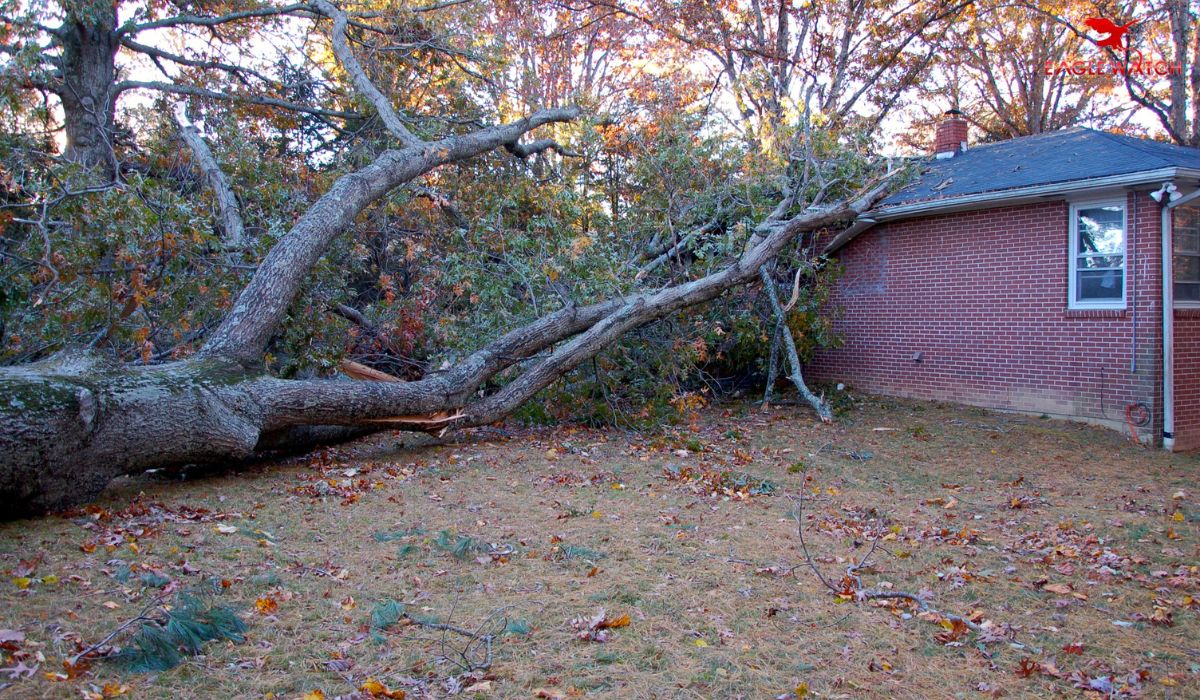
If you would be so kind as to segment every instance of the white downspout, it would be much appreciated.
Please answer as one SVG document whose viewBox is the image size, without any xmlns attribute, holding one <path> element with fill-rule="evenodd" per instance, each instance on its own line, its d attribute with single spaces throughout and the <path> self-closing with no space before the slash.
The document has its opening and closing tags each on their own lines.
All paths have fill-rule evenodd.
<svg viewBox="0 0 1200 700">
<path fill-rule="evenodd" d="M 1175 207 L 1186 204 L 1200 198 L 1200 188 L 1183 197 L 1173 183 L 1168 182 L 1158 191 L 1150 195 L 1162 205 L 1162 250 L 1163 344 L 1163 415 L 1164 419 L 1163 438 L 1163 448 L 1174 449 L 1174 411 L 1173 314 L 1173 279 L 1172 266 L 1173 244 L 1173 222 L 1172 211 Z"/>
<path fill-rule="evenodd" d="M 1173 246 L 1172 213 L 1168 203 L 1164 202 L 1161 208 L 1162 270 L 1161 280 L 1162 288 L 1162 314 L 1163 384 L 1163 448 L 1172 451 L 1174 444 L 1174 413 L 1173 408 L 1174 392 L 1173 339 L 1173 277 L 1172 266 Z"/>
</svg>

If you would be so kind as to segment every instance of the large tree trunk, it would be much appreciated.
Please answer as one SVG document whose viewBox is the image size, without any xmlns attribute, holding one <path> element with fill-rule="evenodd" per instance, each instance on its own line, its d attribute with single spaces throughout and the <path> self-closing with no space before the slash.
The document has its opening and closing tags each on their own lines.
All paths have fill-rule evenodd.
<svg viewBox="0 0 1200 700">
<path fill-rule="evenodd" d="M 710 275 L 678 285 L 589 305 L 567 307 L 505 334 L 444 373 L 414 382 L 312 380 L 281 380 L 260 372 L 254 347 L 269 338 L 270 330 L 260 316 L 288 306 L 279 296 L 268 296 L 269 303 L 253 302 L 256 277 L 239 301 L 243 322 L 226 327 L 194 360 L 137 368 L 112 365 L 87 355 L 64 356 L 34 365 L 0 370 L 0 514 L 12 517 L 68 507 L 93 499 L 113 477 L 167 465 L 244 459 L 260 449 L 283 447 L 298 436 L 313 437 L 312 426 L 345 426 L 368 429 L 401 429 L 425 431 L 486 425 L 503 418 L 556 379 L 596 355 L 628 331 L 753 281 L 760 268 L 797 236 L 853 217 L 865 210 L 884 192 L 882 184 L 857 200 L 760 227 L 740 257 Z M 523 362 L 523 371 L 496 393 L 481 397 L 479 388 L 502 371 Z M 256 275 L 271 274 L 271 289 L 289 289 L 286 269 L 271 271 L 271 262 L 283 256 L 276 247 Z M 327 231 L 322 227 L 300 239 L 306 244 Z M 280 245 L 306 226 L 302 220 Z"/>
<path fill-rule="evenodd" d="M 116 162 L 112 142 L 114 122 L 114 88 L 116 76 L 115 59 L 119 46 L 115 4 L 105 0 L 84 3 L 80 7 L 67 3 L 74 8 L 58 35 L 62 48 L 60 63 L 61 83 L 54 86 L 63 106 L 66 145 L 64 155 L 66 159 L 100 171 L 106 178 L 115 174 Z"/>
<path fill-rule="evenodd" d="M 460 161 L 503 147 L 520 158 L 559 146 L 548 138 L 521 145 L 520 138 L 539 126 L 576 119 L 579 108 L 544 109 L 518 121 L 429 142 L 418 139 L 367 78 L 344 37 L 348 17 L 333 4 L 319 0 L 314 8 L 334 20 L 332 49 L 360 91 L 370 100 L 399 145 L 362 169 L 339 178 L 269 251 L 223 321 L 193 359 L 169 364 L 135 367 L 112 364 L 88 354 L 65 354 L 39 364 L 0 369 L 0 519 L 67 507 L 93 499 L 113 477 L 165 465 L 240 460 L 260 449 L 275 449 L 326 434 L 335 426 L 357 432 L 392 428 L 431 431 L 484 425 L 500 419 L 554 381 L 635 328 L 754 280 L 760 268 L 798 235 L 849 219 L 869 208 L 884 191 L 883 183 L 858 199 L 785 220 L 791 195 L 756 229 L 740 257 L 705 277 L 667 288 L 565 308 L 503 335 L 446 372 L 413 382 L 384 381 L 280 380 L 263 372 L 262 355 L 313 268 L 332 243 L 367 207 L 398 187 L 442 165 Z M 62 33 L 65 72 L 64 103 L 68 117 L 69 156 L 89 165 L 111 164 L 112 84 L 116 40 L 111 1 L 92 0 L 92 15 L 80 12 Z M 500 390 L 484 397 L 479 389 L 501 372 L 518 365 L 521 370 Z M 189 141 L 202 159 L 206 147 L 198 140 Z M 209 178 L 215 189 L 228 187 L 220 178 Z"/>
</svg>

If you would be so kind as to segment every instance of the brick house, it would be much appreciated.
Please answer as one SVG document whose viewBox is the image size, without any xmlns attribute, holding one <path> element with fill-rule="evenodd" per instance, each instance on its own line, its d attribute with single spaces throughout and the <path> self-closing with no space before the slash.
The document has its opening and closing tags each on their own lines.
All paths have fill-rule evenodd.
<svg viewBox="0 0 1200 700">
<path fill-rule="evenodd" d="M 938 127 L 935 156 L 924 163 L 918 180 L 883 201 L 824 247 L 845 269 L 831 304 L 840 309 L 834 325 L 844 345 L 817 353 L 807 369 L 809 377 L 883 394 L 946 401 L 1089 421 L 1125 430 L 1133 426 L 1142 440 L 1178 450 L 1200 449 L 1200 183 L 1200 150 L 1083 129 L 1074 129 L 967 148 L 967 121 L 950 111 Z"/>
</svg>

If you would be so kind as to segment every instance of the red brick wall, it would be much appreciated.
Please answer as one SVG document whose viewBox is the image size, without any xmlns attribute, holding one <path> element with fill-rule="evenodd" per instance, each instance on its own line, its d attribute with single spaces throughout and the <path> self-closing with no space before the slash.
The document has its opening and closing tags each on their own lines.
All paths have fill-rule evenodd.
<svg viewBox="0 0 1200 700">
<path fill-rule="evenodd" d="M 1160 225 L 1159 207 L 1143 193 L 1135 197 L 1126 197 L 1133 242 L 1127 264 L 1129 298 L 1126 311 L 1067 311 L 1068 203 L 1056 201 L 920 218 L 880 225 L 862 234 L 839 253 L 845 272 L 830 308 L 842 308 L 834 323 L 845 345 L 818 353 L 807 372 L 816 381 L 841 382 L 864 391 L 1085 419 L 1120 426 L 1129 403 L 1146 403 L 1153 420 L 1144 430 L 1146 438 L 1161 436 L 1160 383 L 1161 352 Z M 1136 309 L 1136 370 L 1131 372 Z"/>
<path fill-rule="evenodd" d="M 1173 360 L 1175 371 L 1174 394 L 1174 433 L 1176 450 L 1187 451 L 1200 449 L 1200 309 L 1175 309 L 1174 314 L 1174 329 Z"/>
</svg>

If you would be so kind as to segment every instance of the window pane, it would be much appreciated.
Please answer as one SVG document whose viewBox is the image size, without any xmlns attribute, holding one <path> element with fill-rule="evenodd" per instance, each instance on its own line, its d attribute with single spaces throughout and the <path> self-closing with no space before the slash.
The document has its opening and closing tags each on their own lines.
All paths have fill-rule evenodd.
<svg viewBox="0 0 1200 700">
<path fill-rule="evenodd" d="M 1123 253 L 1125 234 L 1123 224 L 1123 208 L 1119 206 L 1082 208 L 1078 210 L 1078 253 Z"/>
<path fill-rule="evenodd" d="M 1121 300 L 1123 296 L 1123 270 L 1080 270 L 1077 274 L 1076 292 L 1078 301 L 1102 301 Z"/>
<path fill-rule="evenodd" d="M 1187 206 L 1174 210 L 1174 250 L 1178 253 L 1200 253 L 1200 210 Z"/>
<path fill-rule="evenodd" d="M 1194 228 L 1182 229 L 1177 227 L 1174 231 L 1174 251 L 1178 253 L 1200 253 L 1200 230 Z"/>
<path fill-rule="evenodd" d="M 1176 255 L 1174 258 L 1174 273 L 1176 282 L 1200 282 L 1200 258 L 1192 255 Z"/>
<path fill-rule="evenodd" d="M 1196 302 L 1200 302 L 1200 283 L 1182 283 L 1176 282 L 1174 286 L 1174 295 L 1175 301 Z"/>
<path fill-rule="evenodd" d="M 1116 255 L 1114 256 L 1086 256 L 1078 259 L 1077 266 L 1079 269 L 1110 268 L 1122 268 L 1123 256 Z"/>
</svg>

